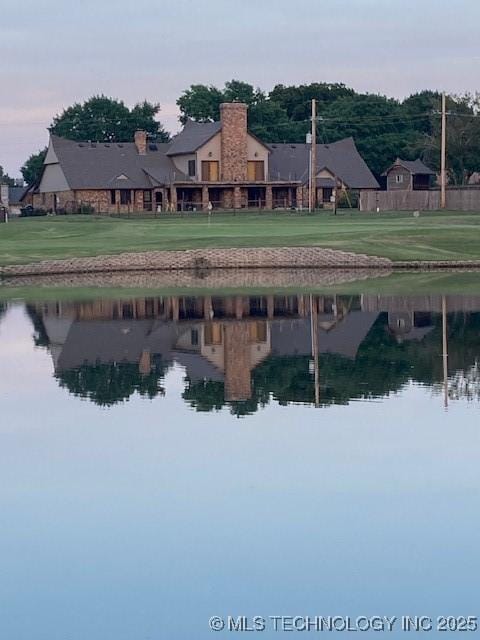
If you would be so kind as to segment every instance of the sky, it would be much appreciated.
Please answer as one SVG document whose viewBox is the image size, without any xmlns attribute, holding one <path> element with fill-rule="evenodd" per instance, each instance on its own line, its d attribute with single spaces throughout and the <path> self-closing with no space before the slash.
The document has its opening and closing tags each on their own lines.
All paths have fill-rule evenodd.
<svg viewBox="0 0 480 640">
<path fill-rule="evenodd" d="M 458 93 L 480 89 L 480 46 L 478 40 L 479 0 L 457 0 L 448 3 L 435 0 L 160 0 L 74 0 L 23 0 L 21 7 L 16 3 L 5 3 L 0 12 L 0 165 L 15 178 L 26 157 L 48 144 L 47 128 L 55 115 L 73 103 L 102 93 L 125 101 L 130 106 L 144 99 L 162 103 L 161 120 L 170 132 L 178 130 L 177 97 L 194 82 L 221 86 L 232 78 L 247 81 L 268 91 L 277 83 L 342 82 L 355 89 L 402 98 L 426 88 Z"/>
</svg>

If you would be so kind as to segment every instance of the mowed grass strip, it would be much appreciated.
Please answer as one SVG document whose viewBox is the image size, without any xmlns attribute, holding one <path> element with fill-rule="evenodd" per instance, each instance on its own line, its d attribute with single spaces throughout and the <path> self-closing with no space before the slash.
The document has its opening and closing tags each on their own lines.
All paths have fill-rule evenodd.
<svg viewBox="0 0 480 640">
<path fill-rule="evenodd" d="M 385 257 L 395 260 L 467 260 L 480 259 L 480 213 L 436 212 L 422 213 L 419 218 L 405 212 L 375 214 L 343 211 L 336 216 L 331 213 L 308 215 L 282 213 L 264 214 L 242 212 L 235 215 L 218 213 L 210 217 L 197 215 L 181 217 L 142 219 L 127 219 L 87 216 L 67 216 L 19 219 L 0 225 L 0 265 L 28 263 L 43 260 L 144 251 L 226 247 L 319 246 Z"/>
</svg>

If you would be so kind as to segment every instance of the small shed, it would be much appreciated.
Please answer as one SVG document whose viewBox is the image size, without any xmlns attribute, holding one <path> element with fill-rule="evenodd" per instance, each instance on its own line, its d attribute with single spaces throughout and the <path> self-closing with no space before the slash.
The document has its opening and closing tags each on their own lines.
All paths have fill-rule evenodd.
<svg viewBox="0 0 480 640">
<path fill-rule="evenodd" d="M 430 188 L 436 173 L 431 169 L 419 158 L 413 161 L 404 160 L 397 158 L 395 162 L 381 175 L 386 178 L 387 190 L 424 190 Z"/>
</svg>

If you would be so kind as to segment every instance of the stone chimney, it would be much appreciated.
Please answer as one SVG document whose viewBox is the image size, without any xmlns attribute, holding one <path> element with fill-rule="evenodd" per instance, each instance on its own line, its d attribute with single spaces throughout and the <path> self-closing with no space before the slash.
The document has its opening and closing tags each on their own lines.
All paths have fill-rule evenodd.
<svg viewBox="0 0 480 640">
<path fill-rule="evenodd" d="M 221 133 L 221 177 L 222 181 L 231 182 L 240 182 L 247 181 L 247 104 L 234 102 L 232 103 L 222 103 L 220 106 L 220 116 L 222 128 Z"/>
<path fill-rule="evenodd" d="M 145 155 L 147 151 L 147 135 L 146 131 L 140 130 L 135 131 L 134 140 L 139 155 Z"/>
</svg>

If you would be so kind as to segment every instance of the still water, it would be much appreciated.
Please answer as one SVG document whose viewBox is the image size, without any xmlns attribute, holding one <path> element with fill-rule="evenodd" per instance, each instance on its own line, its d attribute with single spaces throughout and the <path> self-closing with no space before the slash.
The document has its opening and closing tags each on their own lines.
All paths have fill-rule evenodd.
<svg viewBox="0 0 480 640">
<path fill-rule="evenodd" d="M 479 616 L 480 380 L 480 296 L 279 295 L 179 296 L 38 303 L 0 303 L 0 638 L 11 640 L 116 640 L 242 637 L 241 631 L 210 631 L 209 618 L 218 615 L 227 626 L 231 615 L 244 630 L 263 618 L 264 629 L 246 635 L 274 639 L 292 631 L 288 618 L 350 617 L 354 629 L 357 619 L 397 617 L 389 637 L 402 637 L 401 616 L 431 617 L 436 636 L 437 616 Z M 479 633 L 447 632 L 447 637 L 473 637 Z M 312 630 L 299 637 L 339 635 Z M 383 635 L 372 630 L 361 637 Z"/>
</svg>

